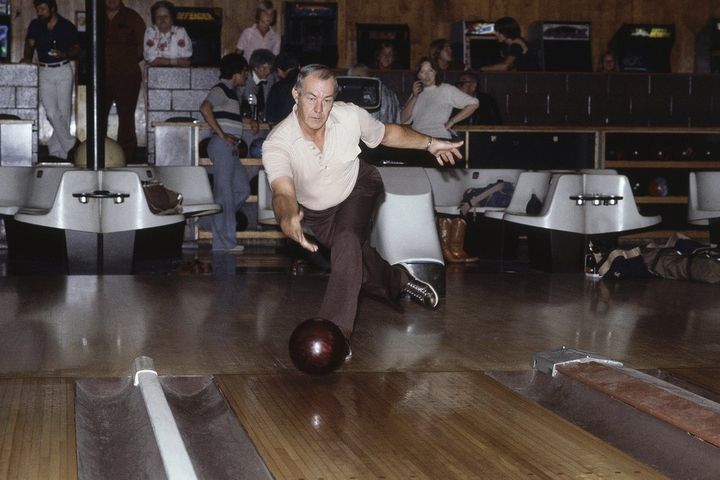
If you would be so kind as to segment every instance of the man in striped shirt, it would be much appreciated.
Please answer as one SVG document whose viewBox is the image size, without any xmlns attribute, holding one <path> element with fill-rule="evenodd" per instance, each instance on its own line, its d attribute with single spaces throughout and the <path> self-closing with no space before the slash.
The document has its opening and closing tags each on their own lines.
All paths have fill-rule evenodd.
<svg viewBox="0 0 720 480">
<path fill-rule="evenodd" d="M 244 166 L 240 164 L 237 147 L 240 141 L 243 126 L 240 111 L 240 101 L 236 93 L 236 88 L 244 85 L 248 74 L 248 64 L 241 54 L 233 53 L 222 57 L 220 67 L 220 82 L 212 88 L 200 107 L 201 113 L 213 132 L 208 148 L 208 154 L 213 163 L 213 190 L 215 202 L 222 206 L 222 211 L 214 215 L 200 218 L 201 227 L 212 230 L 213 237 L 212 248 L 216 251 L 240 252 L 245 248 L 238 244 L 236 238 L 236 214 L 250 194 L 249 176 Z"/>
</svg>

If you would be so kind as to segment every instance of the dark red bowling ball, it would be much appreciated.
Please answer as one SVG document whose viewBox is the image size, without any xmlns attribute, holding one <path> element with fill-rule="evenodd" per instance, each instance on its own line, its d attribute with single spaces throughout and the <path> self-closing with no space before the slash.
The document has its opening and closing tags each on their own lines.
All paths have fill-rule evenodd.
<svg viewBox="0 0 720 480">
<path fill-rule="evenodd" d="M 290 337 L 289 344 L 289 352 L 292 363 L 301 371 L 311 374 L 327 374 L 338 368 L 343 362 L 347 353 L 346 341 L 344 335 L 337 325 L 325 319 L 313 318 L 304 321 L 295 328 Z"/>
</svg>

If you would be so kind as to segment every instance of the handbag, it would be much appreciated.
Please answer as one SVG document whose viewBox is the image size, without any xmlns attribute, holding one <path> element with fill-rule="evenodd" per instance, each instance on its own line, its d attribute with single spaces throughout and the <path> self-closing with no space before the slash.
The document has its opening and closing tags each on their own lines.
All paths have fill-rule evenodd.
<svg viewBox="0 0 720 480">
<path fill-rule="evenodd" d="M 182 212 L 182 202 L 183 198 L 180 193 L 166 187 L 162 183 L 158 181 L 151 180 L 142 182 L 143 189 L 148 206 L 152 213 L 157 214 L 176 214 Z"/>
</svg>

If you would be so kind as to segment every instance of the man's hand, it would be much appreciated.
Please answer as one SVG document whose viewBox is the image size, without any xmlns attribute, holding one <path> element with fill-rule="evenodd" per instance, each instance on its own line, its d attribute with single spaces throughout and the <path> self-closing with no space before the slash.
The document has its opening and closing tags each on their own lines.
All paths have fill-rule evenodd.
<svg viewBox="0 0 720 480">
<path fill-rule="evenodd" d="M 318 246 L 308 241 L 304 235 L 302 224 L 303 214 L 297 202 L 293 179 L 285 176 L 277 178 L 270 184 L 273 192 L 273 208 L 276 219 L 284 235 L 300 244 L 301 247 L 311 252 L 317 252 Z"/>
<path fill-rule="evenodd" d="M 298 212 L 290 216 L 282 218 L 279 221 L 281 229 L 287 237 L 297 242 L 303 248 L 311 252 L 315 252 L 319 249 L 317 245 L 307 240 L 303 233 L 302 222 L 303 215 L 302 211 L 298 211 Z"/>
<path fill-rule="evenodd" d="M 451 141 L 435 138 L 433 138 L 428 148 L 429 152 L 434 155 L 437 161 L 440 166 L 447 163 L 454 165 L 455 163 L 455 157 L 459 159 L 463 158 L 458 148 L 462 146 L 464 142 L 463 141 L 457 142 L 449 142 Z"/>
</svg>

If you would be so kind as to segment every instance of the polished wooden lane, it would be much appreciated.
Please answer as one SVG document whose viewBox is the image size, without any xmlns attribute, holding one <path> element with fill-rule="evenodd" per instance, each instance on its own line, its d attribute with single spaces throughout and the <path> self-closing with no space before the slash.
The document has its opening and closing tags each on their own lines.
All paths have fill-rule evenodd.
<svg viewBox="0 0 720 480">
<path fill-rule="evenodd" d="M 312 479 L 327 478 L 360 479 L 383 478 L 404 479 L 627 478 L 665 478 L 648 467 L 502 386 L 480 372 L 395 373 L 340 373 L 327 378 L 314 378 L 301 375 L 252 376 L 224 375 L 217 380 L 275 477 L 279 479 Z"/>
<path fill-rule="evenodd" d="M 54 388 L 67 389 L 72 378 L 126 376 L 135 356 L 150 355 L 162 375 L 216 374 L 265 458 L 278 478 L 380 478 L 409 478 L 408 471 L 420 478 L 462 478 L 477 468 L 476 478 L 555 478 L 560 471 L 565 478 L 647 478 L 651 471 L 486 378 L 484 371 L 531 369 L 532 354 L 565 346 L 605 355 L 638 369 L 679 369 L 689 372 L 713 372 L 720 363 L 717 286 L 660 280 L 588 282 L 582 274 L 494 273 L 452 268 L 447 275 L 447 297 L 434 313 L 408 303 L 402 313 L 372 299 L 362 299 L 353 342 L 354 358 L 334 376 L 319 380 L 296 373 L 288 358 L 287 340 L 296 323 L 315 314 L 327 277 L 319 274 L 292 277 L 286 263 L 266 262 L 255 270 L 248 260 L 212 258 L 213 274 L 156 274 L 129 276 L 50 276 L 0 277 L 0 378 L 4 403 L 28 385 L 39 382 L 26 393 L 41 402 L 45 378 L 61 377 Z M 0 473 L 21 465 L 41 472 L 63 462 L 34 455 L 21 430 L 8 426 L 3 415 Z M 69 429 L 52 441 L 71 443 Z M 41 432 L 42 418 L 34 415 L 35 430 Z"/>
<path fill-rule="evenodd" d="M 67 379 L 45 378 L 0 380 L 0 478 L 7 480 L 45 480 L 50 479 L 71 480 L 76 478 L 76 450 L 74 420 L 74 393 L 73 382 Z"/>
</svg>

